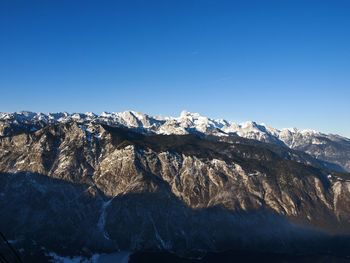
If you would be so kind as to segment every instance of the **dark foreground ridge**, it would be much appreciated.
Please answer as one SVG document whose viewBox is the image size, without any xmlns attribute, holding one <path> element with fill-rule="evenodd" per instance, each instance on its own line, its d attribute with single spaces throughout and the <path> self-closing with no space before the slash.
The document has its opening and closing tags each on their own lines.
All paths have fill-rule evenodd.
<svg viewBox="0 0 350 263">
<path fill-rule="evenodd" d="M 259 262 L 282 263 L 307 263 L 311 262 L 316 263 L 346 263 L 350 261 L 350 257 L 345 255 L 317 254 L 303 254 L 273 253 L 241 250 L 239 251 L 229 251 L 218 253 L 209 253 L 200 259 L 182 258 L 174 254 L 167 252 L 137 252 L 130 256 L 129 263 L 146 263 L 150 262 L 157 263 L 165 262 L 172 263 L 213 263 L 217 262 L 224 263 L 254 263 Z"/>
</svg>

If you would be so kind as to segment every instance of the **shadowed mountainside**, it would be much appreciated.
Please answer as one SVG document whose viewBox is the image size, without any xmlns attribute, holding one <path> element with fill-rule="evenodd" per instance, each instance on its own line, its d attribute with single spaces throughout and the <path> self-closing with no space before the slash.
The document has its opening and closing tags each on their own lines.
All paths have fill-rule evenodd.
<svg viewBox="0 0 350 263">
<path fill-rule="evenodd" d="M 151 250 L 166 250 L 186 257 L 212 251 L 217 251 L 241 248 L 251 250 L 259 248 L 264 251 L 307 252 L 337 251 L 330 234 L 350 234 L 350 178 L 348 174 L 331 171 L 321 162 L 304 153 L 279 146 L 233 137 L 226 142 L 205 136 L 187 135 L 144 135 L 129 129 L 94 124 L 87 130 L 77 122 L 48 125 L 36 131 L 22 131 L 13 135 L 0 138 L 0 194 L 1 228 L 26 258 L 42 255 L 51 251 L 64 255 L 88 255 L 120 249 L 136 251 Z"/>
</svg>

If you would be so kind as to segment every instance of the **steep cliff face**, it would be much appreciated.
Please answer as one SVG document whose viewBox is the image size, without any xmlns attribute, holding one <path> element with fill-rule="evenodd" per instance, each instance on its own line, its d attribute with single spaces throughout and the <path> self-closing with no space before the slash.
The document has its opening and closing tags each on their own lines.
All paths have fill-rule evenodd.
<svg viewBox="0 0 350 263">
<path fill-rule="evenodd" d="M 350 175 L 329 171 L 317 160 L 308 155 L 282 146 L 265 144 L 233 137 L 221 138 L 190 135 L 145 135 L 131 130 L 91 122 L 87 126 L 73 120 L 65 123 L 48 124 L 36 131 L 24 130 L 0 138 L 0 207 L 2 216 L 0 223 L 1 230 L 30 256 L 31 250 L 54 251 L 62 253 L 90 253 L 120 249 L 139 250 L 159 248 L 186 255 L 199 251 L 212 251 L 235 247 L 254 248 L 305 249 L 304 241 L 312 247 L 310 240 L 324 240 L 326 236 L 322 231 L 335 234 L 350 234 Z M 299 240 L 304 246 L 297 246 L 293 241 Z"/>
</svg>

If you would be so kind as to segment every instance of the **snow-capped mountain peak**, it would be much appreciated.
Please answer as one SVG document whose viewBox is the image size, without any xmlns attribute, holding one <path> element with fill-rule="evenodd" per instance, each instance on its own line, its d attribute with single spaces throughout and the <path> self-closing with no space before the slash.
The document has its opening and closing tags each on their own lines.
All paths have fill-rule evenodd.
<svg viewBox="0 0 350 263">
<path fill-rule="evenodd" d="M 46 114 L 27 111 L 10 113 L 0 113 L 0 121 L 4 122 L 13 121 L 20 123 L 36 123 L 40 122 L 49 123 L 74 121 L 81 122 L 95 121 L 95 122 L 118 126 L 123 126 L 131 128 L 140 128 L 161 134 L 185 134 L 193 132 L 198 132 L 206 134 L 216 131 L 221 131 L 216 135 L 220 136 L 231 133 L 235 133 L 242 137 L 268 142 L 286 142 L 297 136 L 309 137 L 312 136 L 326 136 L 314 130 L 299 130 L 295 128 L 288 128 L 280 130 L 267 126 L 264 124 L 259 124 L 253 121 L 249 121 L 239 124 L 222 119 L 215 120 L 199 114 L 186 111 L 182 111 L 179 117 L 153 117 L 143 113 L 135 111 L 113 112 L 114 113 L 103 112 L 99 115 L 92 112 L 70 114 L 66 112 L 50 113 Z"/>
<path fill-rule="evenodd" d="M 346 169 L 350 171 L 350 151 L 347 150 L 350 145 L 350 140 L 338 135 L 329 135 L 318 132 L 314 130 L 299 130 L 295 128 L 277 129 L 251 121 L 244 122 L 239 124 L 222 119 L 215 120 L 197 113 L 193 113 L 186 111 L 182 111 L 179 117 L 155 117 L 136 111 L 112 112 L 103 112 L 99 115 L 91 112 L 70 114 L 66 112 L 50 113 L 46 114 L 27 111 L 10 113 L 0 113 L 0 136 L 5 136 L 22 130 L 29 131 L 35 131 L 43 127 L 48 124 L 74 122 L 78 123 L 80 128 L 84 130 L 91 130 L 91 125 L 100 124 L 105 124 L 110 126 L 131 128 L 143 133 L 170 135 L 201 134 L 206 135 L 213 135 L 219 137 L 225 137 L 234 134 L 244 138 L 256 140 L 288 147 L 292 149 L 301 150 L 315 157 L 332 162 L 339 164 Z"/>
<path fill-rule="evenodd" d="M 57 122 L 78 121 L 76 122 L 95 121 L 112 125 L 123 126 L 134 128 L 152 129 L 155 133 L 166 133 L 171 134 L 170 129 L 180 127 L 188 132 L 195 131 L 205 133 L 211 132 L 214 130 L 220 130 L 224 133 L 236 133 L 243 137 L 268 141 L 268 137 L 272 136 L 279 139 L 298 135 L 307 136 L 321 136 L 326 135 L 311 129 L 305 130 L 299 130 L 296 128 L 287 128 L 279 130 L 264 124 L 259 124 L 253 121 L 249 121 L 239 124 L 222 119 L 213 119 L 199 114 L 186 111 L 182 111 L 179 117 L 154 117 L 137 111 L 109 112 L 103 112 L 99 115 L 92 112 L 80 113 L 74 113 L 70 114 L 66 112 L 50 113 L 47 114 L 28 111 L 19 111 L 21 112 L 8 113 L 4 112 L 0 113 L 0 121 L 4 122 L 9 121 L 16 121 L 20 123 L 51 122 Z M 170 130 L 166 130 L 168 126 Z"/>
</svg>

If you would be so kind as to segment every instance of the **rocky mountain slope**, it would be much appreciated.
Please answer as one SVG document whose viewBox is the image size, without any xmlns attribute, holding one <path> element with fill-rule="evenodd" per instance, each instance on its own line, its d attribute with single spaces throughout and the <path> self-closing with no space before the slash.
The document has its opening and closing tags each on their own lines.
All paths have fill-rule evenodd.
<svg viewBox="0 0 350 263">
<path fill-rule="evenodd" d="M 63 255 L 84 255 L 121 250 L 141 251 L 158 249 L 172 252 L 185 257 L 201 256 L 208 251 L 217 251 L 235 248 L 275 251 L 319 252 L 346 251 L 348 242 L 335 242 L 350 234 L 350 174 L 339 172 L 339 164 L 347 164 L 349 159 L 333 161 L 334 165 L 325 162 L 323 157 L 315 158 L 309 154 L 306 144 L 321 145 L 324 139 L 332 147 L 343 146 L 346 152 L 348 139 L 330 135 L 312 134 L 319 144 L 305 139 L 305 132 L 295 132 L 290 135 L 283 131 L 271 130 L 251 124 L 253 128 L 261 130 L 259 141 L 250 139 L 237 130 L 244 127 L 239 125 L 233 133 L 232 125 L 225 121 L 215 121 L 196 115 L 185 113 L 178 119 L 155 118 L 131 112 L 116 114 L 73 114 L 42 115 L 29 113 L 1 114 L 0 163 L 0 229 L 11 241 L 25 259 L 39 258 L 47 261 L 51 252 Z M 300 143 L 304 141 L 304 148 L 299 151 Z"/>
</svg>

